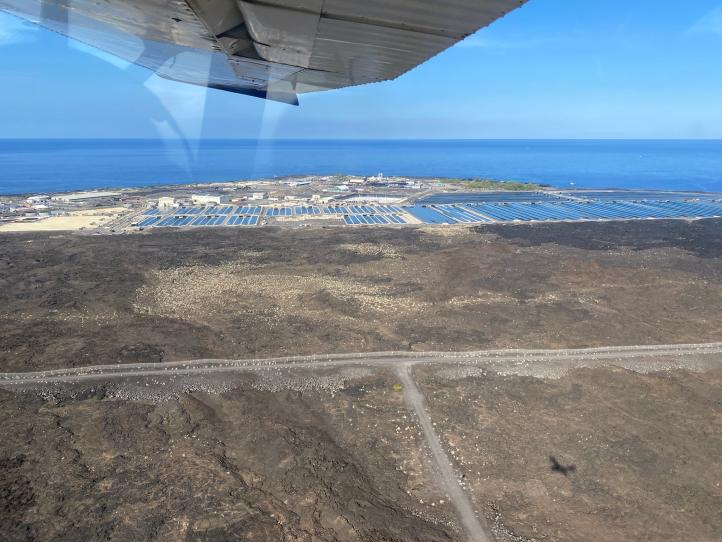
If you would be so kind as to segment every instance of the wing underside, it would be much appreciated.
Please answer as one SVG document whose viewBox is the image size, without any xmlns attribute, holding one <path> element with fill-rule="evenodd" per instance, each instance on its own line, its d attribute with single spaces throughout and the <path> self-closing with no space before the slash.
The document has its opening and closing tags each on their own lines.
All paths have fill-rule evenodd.
<svg viewBox="0 0 722 542">
<path fill-rule="evenodd" d="M 296 94 L 389 80 L 397 77 L 521 5 L 525 0 L 145 0 L 0 0 L 0 9 L 152 70 L 169 79 L 296 104 Z"/>
</svg>

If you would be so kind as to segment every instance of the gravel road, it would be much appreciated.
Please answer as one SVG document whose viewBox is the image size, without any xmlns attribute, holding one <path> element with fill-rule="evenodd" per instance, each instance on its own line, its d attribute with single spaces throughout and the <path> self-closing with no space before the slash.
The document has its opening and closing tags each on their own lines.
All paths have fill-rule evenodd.
<svg viewBox="0 0 722 542">
<path fill-rule="evenodd" d="M 443 447 L 430 418 L 426 404 L 426 400 L 416 384 L 412 375 L 413 364 L 405 363 L 398 367 L 397 372 L 401 381 L 405 400 L 417 415 L 425 440 L 431 451 L 437 470 L 436 475 L 440 484 L 444 489 L 455 508 L 460 522 L 470 542 L 491 542 L 491 538 L 487 536 L 467 494 L 459 483 L 460 476 L 455 472 L 450 460 Z"/>
<path fill-rule="evenodd" d="M 314 356 L 295 356 L 280 358 L 235 360 L 204 359 L 168 362 L 86 366 L 77 368 L 15 373 L 0 373 L 0 386 L 29 384 L 73 382 L 142 376 L 158 376 L 280 369 L 315 369 L 350 366 L 373 367 L 394 367 L 402 362 L 407 365 L 432 363 L 462 366 L 476 366 L 510 374 L 528 374 L 535 366 L 546 365 L 554 371 L 578 367 L 591 367 L 599 365 L 614 365 L 633 370 L 649 371 L 680 367 L 703 370 L 719 365 L 722 360 L 722 343 L 700 343 L 696 344 L 623 346 L 579 349 L 531 350 L 516 349 L 463 352 L 378 352 Z"/>
</svg>

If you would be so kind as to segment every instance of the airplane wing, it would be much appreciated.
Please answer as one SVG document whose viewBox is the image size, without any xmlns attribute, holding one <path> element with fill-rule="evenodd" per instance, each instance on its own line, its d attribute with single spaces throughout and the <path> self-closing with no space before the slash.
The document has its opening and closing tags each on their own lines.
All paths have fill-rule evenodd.
<svg viewBox="0 0 722 542">
<path fill-rule="evenodd" d="M 290 103 L 297 103 L 297 94 L 394 79 L 523 4 L 527 0 L 0 0 L 0 9 L 152 70 L 164 78 Z"/>
</svg>

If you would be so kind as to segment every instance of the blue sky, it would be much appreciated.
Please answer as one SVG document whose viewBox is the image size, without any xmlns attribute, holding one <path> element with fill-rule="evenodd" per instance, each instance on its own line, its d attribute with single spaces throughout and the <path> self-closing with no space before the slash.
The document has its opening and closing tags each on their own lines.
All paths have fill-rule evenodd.
<svg viewBox="0 0 722 542">
<path fill-rule="evenodd" d="M 722 2 L 699 0 L 689 2 L 649 0 L 531 0 L 525 6 L 395 81 L 303 96 L 299 108 L 163 80 L 144 69 L 121 62 L 58 35 L 27 25 L 8 15 L 0 14 L 0 137 L 96 137 L 349 138 L 722 138 Z"/>
</svg>

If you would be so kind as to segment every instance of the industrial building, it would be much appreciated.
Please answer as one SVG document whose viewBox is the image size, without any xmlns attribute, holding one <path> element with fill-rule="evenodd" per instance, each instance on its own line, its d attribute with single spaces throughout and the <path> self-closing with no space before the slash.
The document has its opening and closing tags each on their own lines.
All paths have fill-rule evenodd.
<svg viewBox="0 0 722 542">
<path fill-rule="evenodd" d="M 87 192 L 79 192 L 52 196 L 51 200 L 67 203 L 78 203 L 94 199 L 105 198 L 110 198 L 120 196 L 120 192 L 100 191 L 91 191 Z"/>
<path fill-rule="evenodd" d="M 175 198 L 171 197 L 160 197 L 158 200 L 158 208 L 171 208 L 175 206 Z"/>
<path fill-rule="evenodd" d="M 198 205 L 207 205 L 209 204 L 218 205 L 230 202 L 230 197 L 227 195 L 219 195 L 197 194 L 192 194 L 191 199 L 192 203 Z"/>
</svg>

